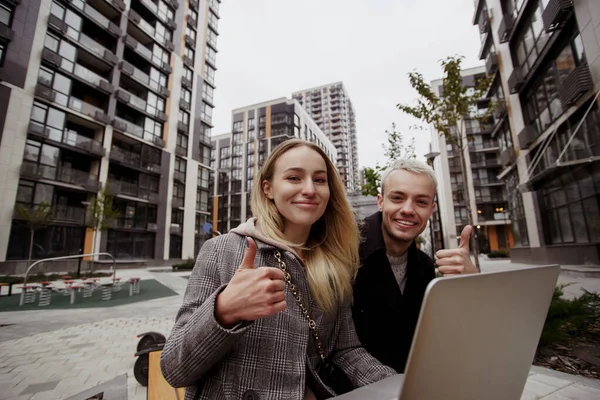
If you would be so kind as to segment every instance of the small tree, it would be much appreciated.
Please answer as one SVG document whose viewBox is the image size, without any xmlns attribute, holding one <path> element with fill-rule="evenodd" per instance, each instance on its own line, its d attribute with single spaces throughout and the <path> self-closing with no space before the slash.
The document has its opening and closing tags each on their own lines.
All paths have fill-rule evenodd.
<svg viewBox="0 0 600 400">
<path fill-rule="evenodd" d="M 464 85 L 461 73 L 461 67 L 462 57 L 456 55 L 440 62 L 445 74 L 443 78 L 442 94 L 438 96 L 425 81 L 423 75 L 417 72 L 409 73 L 409 80 L 411 85 L 417 92 L 419 96 L 416 106 L 398 104 L 397 106 L 401 111 L 419 119 L 433 127 L 447 142 L 457 146 L 463 180 L 463 188 L 469 225 L 473 226 L 473 217 L 471 212 L 470 195 L 468 188 L 467 173 L 464 153 L 468 147 L 465 129 L 465 119 L 481 119 L 488 118 L 496 105 L 489 103 L 487 114 L 480 116 L 476 115 L 473 111 L 479 101 L 483 98 L 491 83 L 493 75 L 478 81 L 473 92 L 469 92 L 468 87 Z M 474 254 L 476 267 L 480 270 L 477 243 L 474 234 L 471 238 L 471 248 Z"/>
<path fill-rule="evenodd" d="M 43 202 L 30 208 L 19 205 L 17 205 L 16 210 L 18 217 L 26 223 L 30 231 L 30 242 L 28 256 L 28 266 L 31 265 L 35 233 L 35 232 L 47 226 L 50 222 L 53 216 L 53 211 L 49 203 Z"/>
<path fill-rule="evenodd" d="M 119 218 L 120 214 L 113 206 L 113 196 L 108 193 L 105 185 L 103 189 L 93 198 L 88 207 L 86 221 L 86 226 L 91 228 L 93 230 L 92 247 L 92 254 L 95 253 L 95 233 L 98 231 L 104 231 L 108 229 L 115 220 Z M 94 255 L 91 258 L 91 263 L 90 274 L 92 274 L 94 269 Z"/>
<path fill-rule="evenodd" d="M 377 196 L 377 195 L 381 186 L 381 175 L 384 170 L 392 164 L 395 160 L 403 158 L 416 158 L 414 137 L 407 145 L 403 143 L 404 140 L 401 133 L 396 131 L 396 126 L 393 122 L 391 131 L 386 131 L 388 143 L 382 145 L 385 151 L 386 163 L 383 167 L 378 164 L 377 163 L 375 168 L 367 167 L 363 169 L 363 178 L 365 183 L 361 189 L 361 193 L 366 196 Z"/>
</svg>

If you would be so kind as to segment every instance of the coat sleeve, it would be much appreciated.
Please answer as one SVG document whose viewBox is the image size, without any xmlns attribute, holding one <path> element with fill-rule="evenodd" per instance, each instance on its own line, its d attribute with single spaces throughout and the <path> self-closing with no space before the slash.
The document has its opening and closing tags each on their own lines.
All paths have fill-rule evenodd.
<svg viewBox="0 0 600 400">
<path fill-rule="evenodd" d="M 397 374 L 395 370 L 382 364 L 365 350 L 358 339 L 355 329 L 350 305 L 349 303 L 342 306 L 339 312 L 340 328 L 335 345 L 333 349 L 332 362 L 338 366 L 348 377 L 356 388 L 361 387 Z"/>
<path fill-rule="evenodd" d="M 206 242 L 201 249 L 188 283 L 182 305 L 177 314 L 174 326 L 170 336 L 166 342 L 162 353 L 160 362 L 162 373 L 169 384 L 174 387 L 185 387 L 194 385 L 216 364 L 220 361 L 235 344 L 251 323 L 242 323 L 231 329 L 225 329 L 216 320 L 214 314 L 216 297 L 225 287 L 230 278 L 226 272 L 228 268 L 234 270 L 235 266 L 228 266 L 220 265 L 219 260 L 223 260 L 223 248 L 217 249 L 222 246 L 215 238 Z"/>
</svg>

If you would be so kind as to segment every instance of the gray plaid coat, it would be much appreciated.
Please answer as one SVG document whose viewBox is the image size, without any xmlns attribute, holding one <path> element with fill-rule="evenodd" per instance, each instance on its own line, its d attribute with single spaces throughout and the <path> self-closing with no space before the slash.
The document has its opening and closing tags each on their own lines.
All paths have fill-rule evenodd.
<svg viewBox="0 0 600 400">
<path fill-rule="evenodd" d="M 308 379 L 314 392 L 324 391 L 334 394 L 317 376 L 315 369 L 320 361 L 307 323 L 290 292 L 286 289 L 287 309 L 273 316 L 241 324 L 230 330 L 221 327 L 214 317 L 215 299 L 228 283 L 241 263 L 245 250 L 244 236 L 253 236 L 257 245 L 256 266 L 279 266 L 274 255 L 275 245 L 259 234 L 251 220 L 229 233 L 207 241 L 200 251 L 172 332 L 165 345 L 161 358 L 161 369 L 168 383 L 174 387 L 187 387 L 185 400 L 205 399 L 276 400 L 288 399 L 302 400 Z M 326 356 L 333 353 L 333 362 L 345 372 L 357 388 L 395 374 L 394 370 L 382 365 L 362 348 L 355 331 L 349 303 L 332 315 L 322 313 L 311 297 L 304 269 L 292 251 L 280 245 L 289 271 L 317 325 Z"/>
</svg>

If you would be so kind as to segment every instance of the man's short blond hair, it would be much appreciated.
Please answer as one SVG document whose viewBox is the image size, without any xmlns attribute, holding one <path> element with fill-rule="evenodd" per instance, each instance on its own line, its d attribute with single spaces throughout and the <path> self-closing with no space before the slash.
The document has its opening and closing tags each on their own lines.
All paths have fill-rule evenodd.
<svg viewBox="0 0 600 400">
<path fill-rule="evenodd" d="M 424 162 L 416 159 L 409 158 L 407 159 L 401 159 L 397 160 L 388 167 L 384 172 L 382 176 L 381 183 L 381 194 L 384 195 L 384 188 L 385 182 L 389 175 L 393 172 L 399 170 L 404 170 L 412 173 L 425 175 L 431 178 L 434 184 L 435 188 L 435 192 L 437 193 L 437 181 L 434 170 L 431 166 Z"/>
</svg>

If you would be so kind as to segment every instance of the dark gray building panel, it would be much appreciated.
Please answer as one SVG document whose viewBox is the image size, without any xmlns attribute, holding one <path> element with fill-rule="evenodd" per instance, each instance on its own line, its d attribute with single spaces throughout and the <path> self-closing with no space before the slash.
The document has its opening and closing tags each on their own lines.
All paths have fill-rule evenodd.
<svg viewBox="0 0 600 400">
<path fill-rule="evenodd" d="M 157 209 L 157 226 L 161 228 L 157 230 L 155 241 L 155 250 L 154 259 L 163 259 L 165 254 L 164 249 L 164 243 L 167 234 L 171 234 L 169 229 L 164 229 L 166 226 L 166 214 L 171 211 L 167 207 L 169 178 L 168 177 L 171 154 L 165 151 L 162 151 L 161 164 L 161 176 L 159 188 L 159 203 Z"/>
<path fill-rule="evenodd" d="M 7 117 L 9 100 L 10 98 L 11 88 L 0 84 L 0 145 L 2 142 L 3 132 Z"/>
<path fill-rule="evenodd" d="M 23 89 L 24 86 L 34 41 L 34 36 L 37 23 L 41 0 L 23 0 L 14 10 L 11 28 L 14 32 L 12 40 L 8 43 L 3 68 L 3 79 L 8 82 Z"/>
</svg>

